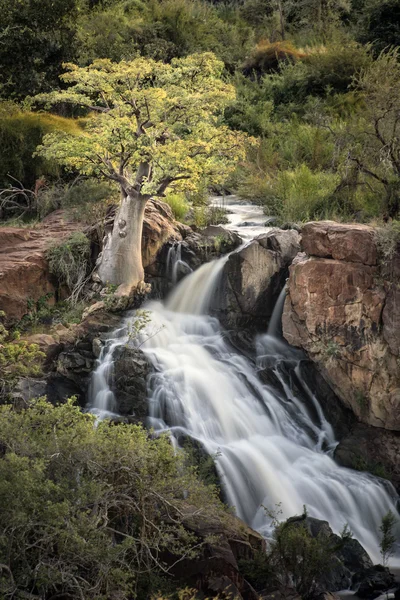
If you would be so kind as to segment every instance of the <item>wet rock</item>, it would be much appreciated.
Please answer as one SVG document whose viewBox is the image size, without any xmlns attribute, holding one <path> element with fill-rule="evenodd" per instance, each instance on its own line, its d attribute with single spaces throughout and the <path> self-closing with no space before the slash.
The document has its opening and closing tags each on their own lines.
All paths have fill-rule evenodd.
<svg viewBox="0 0 400 600">
<path fill-rule="evenodd" d="M 102 342 L 99 338 L 95 338 L 92 342 L 92 349 L 93 355 L 97 358 L 99 358 L 101 351 L 103 347 L 103 343 Z"/>
<path fill-rule="evenodd" d="M 225 327 L 229 329 L 251 326 L 265 330 L 268 321 L 272 314 L 276 301 L 288 274 L 288 267 L 299 250 L 300 235 L 295 231 L 285 231 L 274 229 L 258 237 L 244 247 L 231 254 L 222 272 L 218 293 L 216 313 Z"/>
<path fill-rule="evenodd" d="M 114 353 L 114 374 L 112 387 L 115 395 L 116 405 L 116 409 L 121 415 L 132 417 L 130 420 L 137 422 L 145 422 L 148 414 L 147 387 L 147 378 L 152 369 L 144 353 L 139 349 L 126 346 L 119 346 Z"/>
<path fill-rule="evenodd" d="M 389 479 L 400 492 L 400 433 L 389 431 L 379 428 L 366 425 L 362 423 L 357 423 L 352 428 L 348 435 L 341 440 L 335 451 L 335 459 L 343 466 L 350 468 L 368 471 L 378 476 Z"/>
<path fill-rule="evenodd" d="M 380 565 L 376 565 L 357 574 L 353 577 L 352 586 L 359 598 L 364 598 L 368 600 L 373 600 L 394 587 L 395 581 L 394 575 L 386 568 Z"/>
</svg>

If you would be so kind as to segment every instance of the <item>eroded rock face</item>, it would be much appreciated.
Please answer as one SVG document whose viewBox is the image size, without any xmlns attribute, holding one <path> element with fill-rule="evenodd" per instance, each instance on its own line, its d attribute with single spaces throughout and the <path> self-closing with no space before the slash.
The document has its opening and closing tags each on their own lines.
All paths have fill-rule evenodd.
<svg viewBox="0 0 400 600">
<path fill-rule="evenodd" d="M 288 272 L 288 267 L 300 248 L 300 237 L 298 231 L 273 229 L 267 233 L 260 235 L 243 248 L 231 254 L 223 270 L 219 287 L 219 296 L 217 313 L 222 323 L 228 328 L 245 327 L 250 324 L 256 327 L 265 328 L 272 313 L 278 296 L 284 285 Z"/>
<path fill-rule="evenodd" d="M 400 430 L 400 372 L 398 360 L 399 356 L 400 322 L 399 294 L 396 284 L 383 280 L 378 258 L 378 253 L 372 227 L 360 225 L 346 225 L 322 222 L 308 224 L 303 228 L 302 246 L 306 253 L 297 257 L 290 268 L 288 291 L 282 320 L 284 336 L 291 345 L 303 348 L 315 363 L 340 399 L 362 421 L 368 424 L 395 430 Z"/>
<path fill-rule="evenodd" d="M 200 514 L 188 518 L 184 523 L 185 528 L 196 535 L 201 540 L 209 540 L 202 549 L 201 556 L 181 561 L 172 570 L 173 575 L 190 587 L 194 587 L 204 593 L 206 597 L 234 598 L 246 600 L 258 600 L 259 596 L 244 578 L 239 569 L 238 560 L 243 559 L 252 560 L 259 552 L 265 552 L 265 541 L 260 534 L 253 530 L 232 514 L 226 513 L 223 521 L 210 515 L 206 518 Z"/>
<path fill-rule="evenodd" d="M 9 227 L 0 228 L 0 310 L 5 311 L 8 321 L 19 321 L 28 311 L 28 301 L 36 301 L 48 295 L 49 305 L 55 302 L 56 282 L 51 278 L 45 256 L 45 252 L 55 241 L 59 242 L 75 231 L 82 229 L 80 224 L 67 219 L 63 211 L 56 211 L 43 220 L 40 229 L 32 229 Z"/>
</svg>

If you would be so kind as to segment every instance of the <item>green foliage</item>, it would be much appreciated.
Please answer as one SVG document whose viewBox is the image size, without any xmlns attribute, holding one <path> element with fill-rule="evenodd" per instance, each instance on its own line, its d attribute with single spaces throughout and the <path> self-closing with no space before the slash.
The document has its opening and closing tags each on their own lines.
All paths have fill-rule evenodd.
<svg viewBox="0 0 400 600">
<path fill-rule="evenodd" d="M 188 220 L 198 228 L 205 228 L 210 225 L 214 225 L 223 224 L 227 222 L 226 211 L 223 207 L 213 206 L 195 206 L 192 211 L 192 218 Z"/>
<path fill-rule="evenodd" d="M 189 204 L 186 199 L 185 195 L 182 193 L 177 193 L 169 192 L 163 200 L 169 205 L 172 211 L 175 218 L 179 221 L 183 221 L 188 212 L 190 208 Z"/>
<path fill-rule="evenodd" d="M 80 130 L 80 121 L 63 118 L 55 115 L 34 113 L 20 110 L 16 106 L 9 103 L 0 103 L 0 187 L 8 187 L 13 181 L 7 176 L 10 175 L 24 183 L 25 187 L 33 187 L 38 179 L 43 176 L 51 178 L 59 174 L 59 168 L 54 160 L 47 160 L 37 156 L 33 157 L 36 147 L 42 142 L 43 136 L 55 131 L 60 131 L 72 133 Z"/>
<path fill-rule="evenodd" d="M 394 534 L 394 529 L 399 520 L 394 515 L 390 510 L 382 519 L 380 530 L 382 534 L 380 545 L 383 566 L 387 566 L 388 561 L 394 552 L 394 546 L 396 542 L 396 538 Z"/>
<path fill-rule="evenodd" d="M 37 344 L 31 344 L 25 340 L 21 340 L 19 331 L 16 330 L 10 334 L 1 321 L 5 318 L 5 314 L 0 311 L 0 395 L 9 390 L 15 380 L 23 376 L 41 376 L 43 359 L 45 358 L 45 354 L 41 352 Z"/>
<path fill-rule="evenodd" d="M 322 573 L 327 574 L 333 567 L 332 555 L 334 550 L 331 545 L 329 539 L 322 531 L 315 537 L 311 536 L 303 522 L 293 522 L 289 520 L 279 525 L 275 530 L 273 551 L 274 559 L 278 572 L 283 574 L 283 583 L 287 585 L 293 585 L 304 600 L 312 599 L 318 586 L 318 578 Z"/>
<path fill-rule="evenodd" d="M 289 222 L 298 222 L 321 218 L 326 218 L 333 215 L 335 208 L 331 198 L 339 182 L 339 178 L 336 174 L 322 171 L 312 172 L 304 163 L 292 170 L 278 172 L 276 179 L 271 181 L 269 190 L 266 190 L 266 196 L 264 201 L 265 211 L 269 214 L 278 216 L 283 220 Z"/>
<path fill-rule="evenodd" d="M 83 233 L 77 232 L 71 235 L 68 239 L 49 248 L 46 254 L 51 274 L 56 277 L 60 285 L 65 285 L 72 293 L 82 286 L 88 274 L 90 255 L 90 243 L 87 237 Z"/>
<path fill-rule="evenodd" d="M 78 0 L 0 0 L 1 27 L 0 40 L 0 95 L 5 97 L 22 98 L 28 95 L 46 91 L 57 85 L 62 63 L 73 57 L 75 30 L 74 25 L 80 2 Z"/>
<path fill-rule="evenodd" d="M 245 136 L 239 132 L 233 132 L 221 123 L 221 115 L 228 102 L 234 98 L 234 88 L 221 80 L 223 65 L 211 52 L 174 60 L 170 65 L 148 59 L 138 58 L 129 62 L 113 63 L 108 60 L 98 60 L 84 69 L 71 64 L 62 79 L 70 86 L 67 90 L 39 97 L 37 101 L 53 104 L 68 103 L 76 106 L 93 107 L 98 110 L 88 117 L 84 132 L 80 135 L 53 133 L 46 136 L 38 150 L 39 155 L 58 162 L 69 169 L 78 171 L 85 175 L 107 178 L 119 184 L 123 193 L 143 196 L 162 195 L 172 183 L 175 191 L 187 190 L 195 191 L 204 178 L 215 184 L 223 184 L 225 179 L 243 153 L 242 147 Z M 132 172 L 139 174 L 136 182 L 131 184 Z"/>
<path fill-rule="evenodd" d="M 133 59 L 138 54 L 157 60 L 170 61 L 174 58 L 186 56 L 198 52 L 213 51 L 231 70 L 243 59 L 253 40 L 252 29 L 241 20 L 237 11 L 230 11 L 229 20 L 222 18 L 221 11 L 210 3 L 197 0 L 151 0 L 147 2 L 115 2 L 112 6 L 104 8 L 100 7 L 83 15 L 78 24 L 78 35 L 80 55 L 80 64 L 87 64 L 98 58 L 109 58 L 116 61 Z"/>
<path fill-rule="evenodd" d="M 398 251 L 400 243 L 400 221 L 393 221 L 382 227 L 378 227 L 375 231 L 377 245 L 384 262 L 390 262 Z"/>
<path fill-rule="evenodd" d="M 89 600 L 147 598 L 152 595 L 151 576 L 164 574 L 168 569 L 165 559 L 166 555 L 195 557 L 199 549 L 196 537 L 184 528 L 184 521 L 200 509 L 205 518 L 223 519 L 224 513 L 214 489 L 199 482 L 192 471 L 186 468 L 183 454 L 176 455 L 168 437 L 153 438 L 141 427 L 121 424 L 116 426 L 104 421 L 94 428 L 94 417 L 83 413 L 72 402 L 56 407 L 42 399 L 33 403 L 30 409 L 17 412 L 7 405 L 0 408 L 0 426 L 3 457 L 0 462 L 0 563 L 8 565 L 0 574 L 0 596 L 22 596 L 28 592 L 42 598 L 58 594 Z"/>
</svg>

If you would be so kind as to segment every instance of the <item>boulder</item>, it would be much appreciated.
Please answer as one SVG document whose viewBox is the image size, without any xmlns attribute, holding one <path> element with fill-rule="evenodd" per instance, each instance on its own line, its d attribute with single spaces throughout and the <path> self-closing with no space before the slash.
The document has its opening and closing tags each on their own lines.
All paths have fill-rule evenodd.
<svg viewBox="0 0 400 600">
<path fill-rule="evenodd" d="M 223 269 L 218 291 L 217 314 L 224 326 L 229 329 L 240 328 L 251 326 L 256 328 L 265 329 L 273 311 L 277 299 L 284 285 L 288 272 L 289 265 L 299 250 L 300 237 L 297 231 L 291 230 L 285 231 L 277 229 L 273 229 L 268 232 L 259 236 L 243 247 L 231 253 Z"/>
<path fill-rule="evenodd" d="M 389 572 L 389 569 L 380 565 L 376 565 L 364 570 L 353 577 L 352 586 L 359 598 L 364 598 L 368 600 L 373 600 L 394 587 L 395 583 L 395 579 L 393 574 Z"/>
<path fill-rule="evenodd" d="M 41 397 L 46 395 L 47 383 L 45 379 L 41 379 L 29 377 L 25 377 L 19 379 L 12 391 L 11 395 L 14 405 L 24 407 L 33 399 Z"/>
<path fill-rule="evenodd" d="M 114 372 L 112 388 L 114 392 L 116 404 L 116 410 L 123 416 L 129 416 L 132 421 L 139 422 L 144 422 L 148 415 L 147 386 L 147 378 L 152 369 L 145 355 L 140 349 L 128 346 L 121 346 L 116 348 L 114 355 Z"/>
<path fill-rule="evenodd" d="M 349 587 L 352 581 L 352 576 L 368 569 L 372 568 L 373 564 L 368 554 L 357 540 L 353 539 L 342 540 L 340 536 L 334 534 L 327 521 L 324 521 L 308 516 L 291 517 L 287 522 L 292 525 L 305 527 L 312 537 L 324 536 L 325 541 L 333 549 L 332 560 L 332 567 L 320 575 L 317 583 L 320 590 L 328 592 L 335 592 Z"/>
<path fill-rule="evenodd" d="M 304 225 L 302 229 L 302 245 L 303 249 L 308 255 L 325 258 L 331 258 L 342 261 L 360 263 L 373 266 L 377 264 L 378 253 L 374 230 L 373 228 L 366 225 L 356 224 L 343 224 L 330 221 L 324 221 L 320 222 L 311 222 Z"/>
<path fill-rule="evenodd" d="M 172 568 L 172 574 L 186 585 L 198 589 L 207 597 L 232 598 L 239 600 L 258 600 L 259 596 L 241 574 L 238 564 L 238 560 L 243 559 L 252 560 L 258 553 L 266 551 L 265 541 L 261 535 L 253 530 L 232 514 L 226 513 L 222 519 L 216 515 L 210 515 L 204 516 L 198 512 L 188 516 L 184 523 L 185 528 L 196 535 L 200 542 L 205 542 L 200 555 L 194 559 L 185 559 Z"/>
<path fill-rule="evenodd" d="M 331 223 L 311 224 L 304 225 L 302 233 L 302 245 L 309 255 L 300 254 L 290 267 L 288 290 L 282 320 L 284 338 L 292 345 L 303 348 L 322 374 L 340 400 L 364 423 L 393 430 L 400 430 L 400 371 L 398 367 L 398 357 L 400 333 L 400 320 L 398 312 L 398 292 L 396 286 L 382 280 L 372 228 L 357 225 L 335 226 Z"/>
<path fill-rule="evenodd" d="M 362 423 L 358 423 L 352 428 L 351 432 L 341 440 L 335 451 L 335 459 L 344 466 L 350 468 L 368 471 L 378 476 L 386 478 L 390 480 L 399 492 L 400 490 L 400 433 L 366 425 Z"/>
</svg>

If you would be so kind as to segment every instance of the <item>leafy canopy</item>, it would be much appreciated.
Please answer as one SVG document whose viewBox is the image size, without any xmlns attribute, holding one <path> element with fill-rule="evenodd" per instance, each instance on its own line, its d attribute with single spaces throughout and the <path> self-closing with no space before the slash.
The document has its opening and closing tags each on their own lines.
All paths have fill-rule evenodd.
<svg viewBox="0 0 400 600">
<path fill-rule="evenodd" d="M 171 65 L 140 57 L 127 62 L 114 63 L 107 59 L 98 60 L 83 68 L 70 64 L 62 80 L 71 85 L 67 90 L 39 96 L 38 100 L 48 104 L 65 103 L 86 107 L 90 111 L 84 132 L 80 135 L 57 132 L 46 135 L 38 151 L 41 156 L 53 159 L 73 170 L 77 170 L 86 175 L 103 176 L 119 183 L 124 193 L 135 196 L 163 195 L 167 187 L 172 184 L 177 189 L 195 190 L 204 176 L 214 183 L 222 183 L 244 153 L 245 133 L 232 131 L 222 123 L 222 111 L 235 97 L 234 88 L 221 80 L 223 64 L 210 52 L 173 60 Z"/>
</svg>

